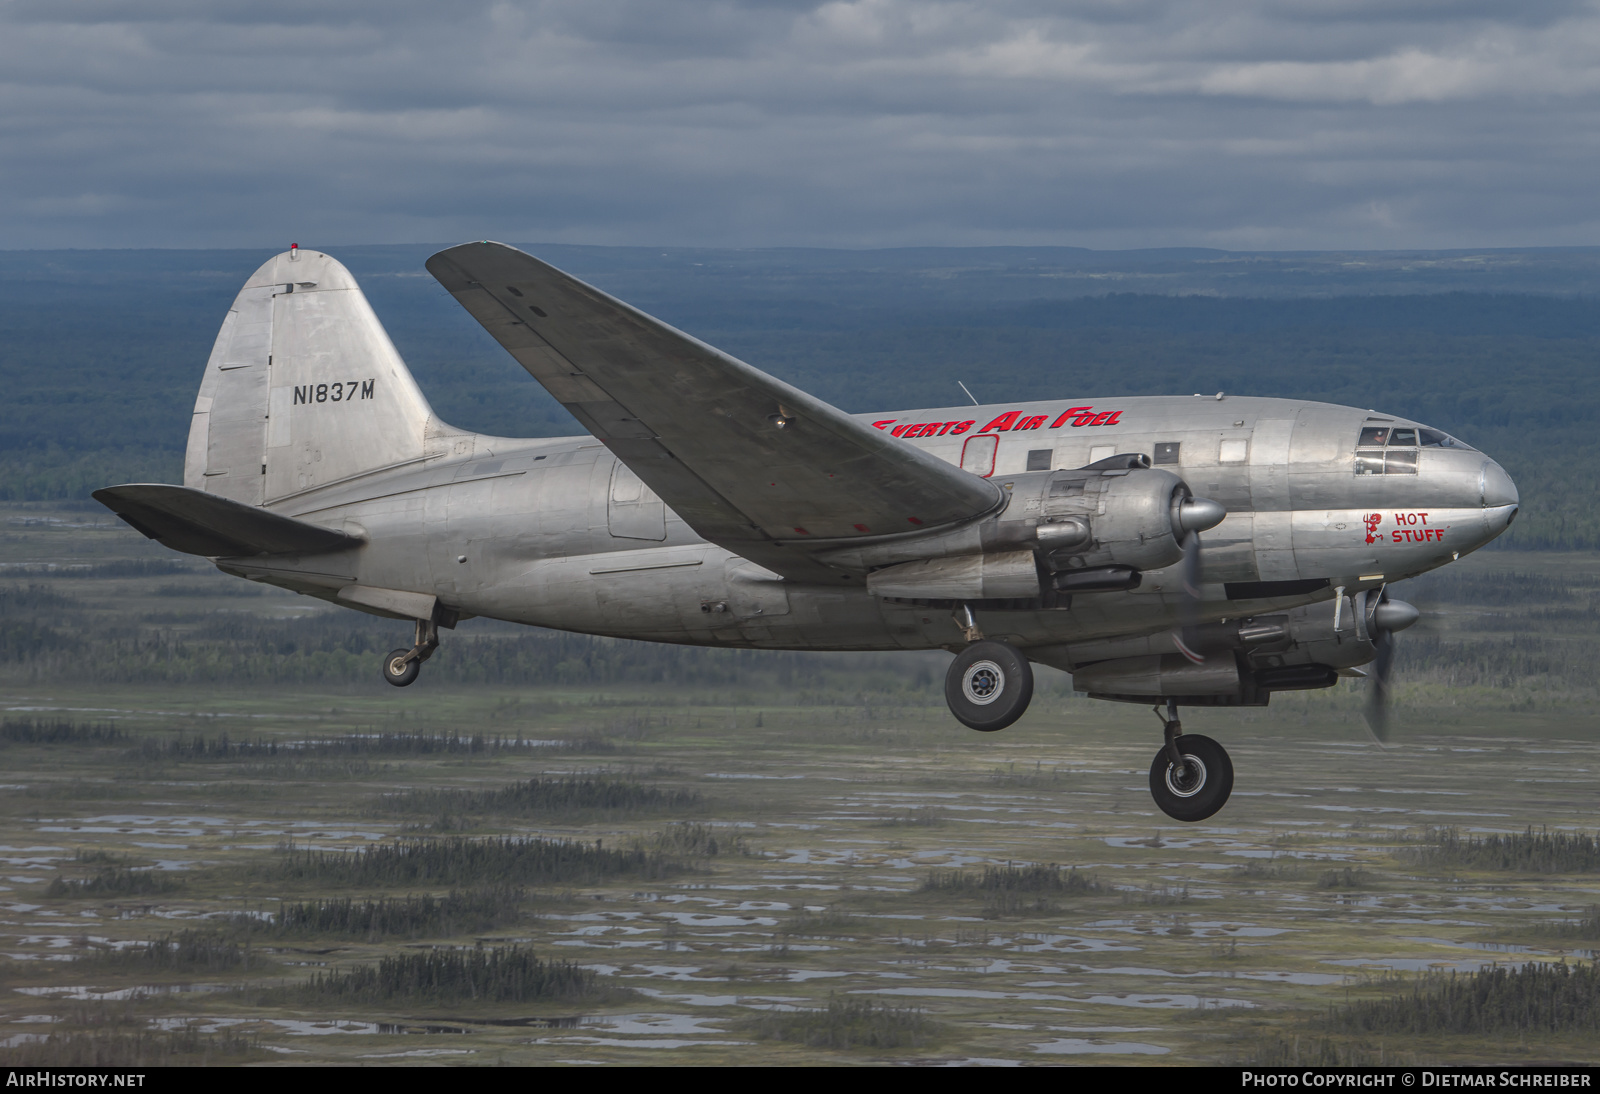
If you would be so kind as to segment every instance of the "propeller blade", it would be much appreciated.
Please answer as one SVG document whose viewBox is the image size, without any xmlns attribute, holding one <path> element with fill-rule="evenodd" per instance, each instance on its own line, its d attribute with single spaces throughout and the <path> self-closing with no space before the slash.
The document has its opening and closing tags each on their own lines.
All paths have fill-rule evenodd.
<svg viewBox="0 0 1600 1094">
<path fill-rule="evenodd" d="M 1179 629 L 1173 641 L 1179 652 L 1193 664 L 1203 664 L 1205 656 L 1197 651 L 1200 598 L 1201 541 L 1197 531 L 1189 531 L 1182 540 L 1183 556 L 1181 567 L 1183 594 L 1179 608 Z"/>
<path fill-rule="evenodd" d="M 1173 535 L 1178 538 L 1183 554 L 1180 565 L 1183 589 L 1177 613 L 1179 626 L 1173 634 L 1174 645 L 1179 652 L 1193 664 L 1203 664 L 1207 658 L 1199 652 L 1198 630 L 1201 620 L 1201 542 L 1198 533 L 1217 526 L 1227 517 L 1227 510 L 1222 504 L 1210 499 L 1191 496 L 1186 486 L 1173 499 L 1171 514 Z"/>
<path fill-rule="evenodd" d="M 1376 656 L 1371 669 L 1368 698 L 1363 720 L 1379 745 L 1387 743 L 1390 735 L 1390 704 L 1392 692 L 1390 683 L 1396 645 L 1397 641 L 1393 633 L 1386 630 L 1376 630 L 1373 635 Z"/>
</svg>

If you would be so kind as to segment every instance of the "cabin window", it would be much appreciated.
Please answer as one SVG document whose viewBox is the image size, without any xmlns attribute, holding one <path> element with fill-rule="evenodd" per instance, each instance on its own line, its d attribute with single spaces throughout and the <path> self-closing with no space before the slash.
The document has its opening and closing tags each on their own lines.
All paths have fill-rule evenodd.
<svg viewBox="0 0 1600 1094">
<path fill-rule="evenodd" d="M 1028 451 L 1026 470 L 1031 471 L 1051 470 L 1053 450 L 1048 448 L 1043 450 L 1032 450 Z"/>
<path fill-rule="evenodd" d="M 1178 464 L 1180 460 L 1180 442 L 1163 442 L 1155 444 L 1153 462 L 1158 465 L 1163 464 Z"/>
<path fill-rule="evenodd" d="M 1358 445 L 1362 447 L 1373 446 L 1381 446 L 1385 444 L 1390 432 L 1390 428 L 1386 426 L 1368 426 L 1361 430 Z"/>
<path fill-rule="evenodd" d="M 1388 442 L 1389 446 L 1417 446 L 1417 429 L 1408 427 L 1402 428 L 1394 428 L 1391 432 Z"/>
</svg>

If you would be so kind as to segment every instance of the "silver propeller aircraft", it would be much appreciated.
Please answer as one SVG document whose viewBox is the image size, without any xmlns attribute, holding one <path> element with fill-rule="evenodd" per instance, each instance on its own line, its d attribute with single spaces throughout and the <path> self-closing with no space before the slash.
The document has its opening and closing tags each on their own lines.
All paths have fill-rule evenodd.
<svg viewBox="0 0 1600 1094">
<path fill-rule="evenodd" d="M 1519 494 L 1499 464 L 1442 432 L 1394 416 L 1327 404 L 1222 395 L 1060 400 L 849 415 L 512 247 L 480 241 L 436 253 L 426 268 L 591 434 L 585 437 L 511 440 L 453 429 L 435 416 L 350 273 L 329 255 L 294 248 L 267 261 L 246 283 L 223 322 L 196 399 L 182 485 L 136 484 L 104 488 L 93 495 L 140 532 L 173 549 L 210 558 L 221 571 L 415 624 L 415 643 L 383 660 L 384 679 L 410 685 L 446 630 L 472 615 L 599 635 L 701 645 L 800 650 L 950 650 L 945 696 L 955 718 L 980 732 L 1006 728 L 1028 708 L 1034 662 L 1072 672 L 1076 689 L 1101 699 L 1155 704 L 1166 738 L 1149 771 L 1154 800 L 1170 817 L 1191 822 L 1214 815 L 1232 792 L 1233 765 L 1215 740 L 1181 731 L 1178 706 L 1265 706 L 1274 692 L 1326 688 L 1375 660 L 1373 727 L 1381 735 L 1393 634 L 1417 620 L 1416 608 L 1387 596 L 1387 585 L 1448 563 L 1496 538 L 1515 519 Z"/>
</svg>

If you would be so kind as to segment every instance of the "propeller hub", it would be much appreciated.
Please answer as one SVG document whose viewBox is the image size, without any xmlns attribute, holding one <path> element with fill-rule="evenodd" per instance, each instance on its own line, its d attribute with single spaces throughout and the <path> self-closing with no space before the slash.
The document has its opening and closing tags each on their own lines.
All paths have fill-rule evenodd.
<svg viewBox="0 0 1600 1094">
<path fill-rule="evenodd" d="M 1416 607 L 1409 603 L 1400 600 L 1386 599 L 1377 605 L 1373 614 L 1373 622 L 1376 630 L 1392 633 L 1404 630 L 1418 621 L 1421 613 Z"/>
<path fill-rule="evenodd" d="M 1180 538 L 1191 532 L 1198 533 L 1215 527 L 1227 517 L 1227 510 L 1222 504 L 1212 499 L 1197 497 L 1186 497 L 1175 507 L 1174 520 Z"/>
</svg>

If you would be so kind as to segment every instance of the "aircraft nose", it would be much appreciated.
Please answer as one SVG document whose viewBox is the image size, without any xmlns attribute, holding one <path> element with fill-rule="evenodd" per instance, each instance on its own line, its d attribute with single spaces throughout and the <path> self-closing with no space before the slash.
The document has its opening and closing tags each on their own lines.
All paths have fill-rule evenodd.
<svg viewBox="0 0 1600 1094">
<path fill-rule="evenodd" d="M 1480 492 L 1481 504 L 1488 509 L 1519 504 L 1519 493 L 1512 479 L 1500 465 L 1492 460 L 1485 460 L 1480 473 Z"/>
</svg>

